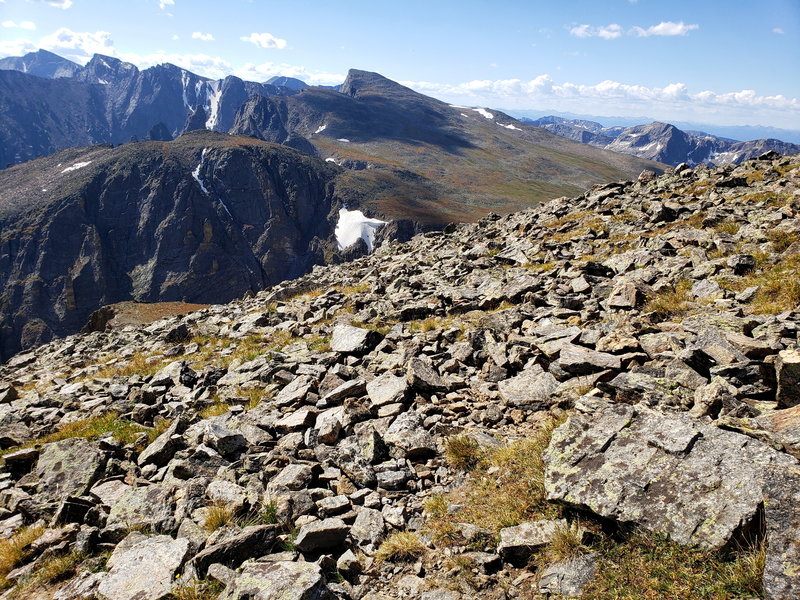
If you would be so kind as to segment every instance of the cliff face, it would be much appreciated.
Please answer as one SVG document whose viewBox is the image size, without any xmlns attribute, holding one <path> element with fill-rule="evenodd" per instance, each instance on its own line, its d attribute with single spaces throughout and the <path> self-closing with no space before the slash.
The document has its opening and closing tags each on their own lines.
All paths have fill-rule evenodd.
<svg viewBox="0 0 800 600">
<path fill-rule="evenodd" d="M 321 241 L 331 234 L 332 179 L 336 169 L 292 150 L 257 141 L 201 132 L 168 144 L 154 143 L 72 150 L 0 172 L 0 330 L 2 334 L 0 357 L 7 357 L 14 351 L 81 328 L 90 313 L 101 306 L 123 300 L 222 303 L 306 271 L 323 256 Z"/>
</svg>

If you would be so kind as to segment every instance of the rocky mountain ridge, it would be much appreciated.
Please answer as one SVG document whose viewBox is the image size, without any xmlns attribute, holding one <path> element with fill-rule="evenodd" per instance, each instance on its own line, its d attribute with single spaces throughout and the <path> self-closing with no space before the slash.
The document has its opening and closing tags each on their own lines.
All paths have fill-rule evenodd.
<svg viewBox="0 0 800 600">
<path fill-rule="evenodd" d="M 376 253 L 349 263 L 323 267 L 242 300 L 155 322 L 68 337 L 15 357 L 0 369 L 0 444 L 4 449 L 0 488 L 0 573 L 11 597 L 112 600 L 177 598 L 390 599 L 448 600 L 526 598 L 796 598 L 800 590 L 797 544 L 800 407 L 800 158 L 770 154 L 737 167 L 687 169 L 594 187 L 577 198 L 560 198 L 530 210 L 416 236 L 406 244 L 378 240 Z"/>
<path fill-rule="evenodd" d="M 558 135 L 600 148 L 637 156 L 676 166 L 682 162 L 690 165 L 707 164 L 718 166 L 729 164 L 739 164 L 769 151 L 790 155 L 800 152 L 800 146 L 775 139 L 763 139 L 747 141 L 740 141 L 718 137 L 703 132 L 683 131 L 670 124 L 657 122 L 629 127 L 605 127 L 594 121 L 567 119 L 551 116 L 534 120 L 524 119 L 528 123 L 548 130 Z"/>
</svg>

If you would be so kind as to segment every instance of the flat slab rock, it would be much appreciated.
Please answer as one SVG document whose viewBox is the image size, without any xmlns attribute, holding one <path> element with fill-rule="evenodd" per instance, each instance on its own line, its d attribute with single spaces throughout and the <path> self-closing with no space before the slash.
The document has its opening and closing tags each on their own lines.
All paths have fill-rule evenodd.
<svg viewBox="0 0 800 600">
<path fill-rule="evenodd" d="M 97 590 L 98 597 L 102 600 L 158 600 L 167 596 L 172 589 L 176 573 L 183 564 L 189 551 L 189 541 L 183 538 L 175 539 L 165 535 L 148 536 L 134 531 L 118 544 L 107 563 L 109 570 L 101 580 Z"/>
<path fill-rule="evenodd" d="M 790 456 L 776 451 L 759 441 L 736 433 L 697 423 L 685 415 L 664 415 L 649 409 L 622 405 L 608 405 L 589 415 L 574 415 L 555 431 L 544 457 L 546 467 L 545 484 L 548 499 L 585 507 L 604 517 L 638 524 L 646 529 L 665 533 L 679 543 L 713 549 L 724 547 L 737 532 L 753 520 L 763 499 L 762 476 L 767 465 L 793 466 L 798 462 Z"/>
<path fill-rule="evenodd" d="M 792 467 L 785 468 L 773 467 L 767 470 L 765 486 L 765 509 L 767 552 L 763 580 L 765 595 L 769 600 L 788 600 L 800 598 L 800 545 L 797 540 L 800 530 L 800 468 Z"/>
<path fill-rule="evenodd" d="M 325 583 L 320 567 L 313 563 L 281 561 L 273 563 L 250 563 L 245 565 L 233 581 L 229 583 L 218 600 L 333 600 L 334 596 Z"/>
<path fill-rule="evenodd" d="M 79 496 L 87 492 L 91 485 L 97 478 L 105 462 L 103 454 L 99 451 L 97 443 L 81 438 L 72 438 L 43 445 L 40 451 L 35 473 L 39 480 L 37 492 L 39 498 L 48 501 L 57 501 L 68 495 Z"/>
</svg>

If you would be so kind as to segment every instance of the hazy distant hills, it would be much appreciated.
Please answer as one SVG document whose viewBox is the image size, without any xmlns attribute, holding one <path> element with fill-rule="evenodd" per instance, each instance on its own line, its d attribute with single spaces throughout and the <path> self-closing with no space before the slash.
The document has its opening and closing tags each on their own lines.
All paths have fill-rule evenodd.
<svg viewBox="0 0 800 600">
<path fill-rule="evenodd" d="M 773 139 L 764 139 L 742 142 L 697 131 L 683 131 L 670 124 L 655 122 L 646 125 L 605 127 L 599 123 L 587 120 L 562 118 L 555 116 L 547 116 L 535 120 L 521 119 L 532 125 L 546 129 L 558 135 L 600 148 L 628 154 L 673 165 L 685 162 L 691 165 L 704 163 L 716 165 L 737 164 L 771 150 L 786 155 L 800 153 L 800 145 Z"/>
</svg>

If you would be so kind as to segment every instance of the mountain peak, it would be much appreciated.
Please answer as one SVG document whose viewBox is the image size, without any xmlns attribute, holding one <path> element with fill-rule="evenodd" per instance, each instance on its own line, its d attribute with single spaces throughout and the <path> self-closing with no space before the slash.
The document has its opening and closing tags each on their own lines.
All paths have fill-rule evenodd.
<svg viewBox="0 0 800 600">
<path fill-rule="evenodd" d="M 354 69 L 350 69 L 346 78 L 340 89 L 341 93 L 357 98 L 365 93 L 408 92 L 416 94 L 413 90 L 394 81 L 385 77 L 378 73 Z"/>
</svg>

